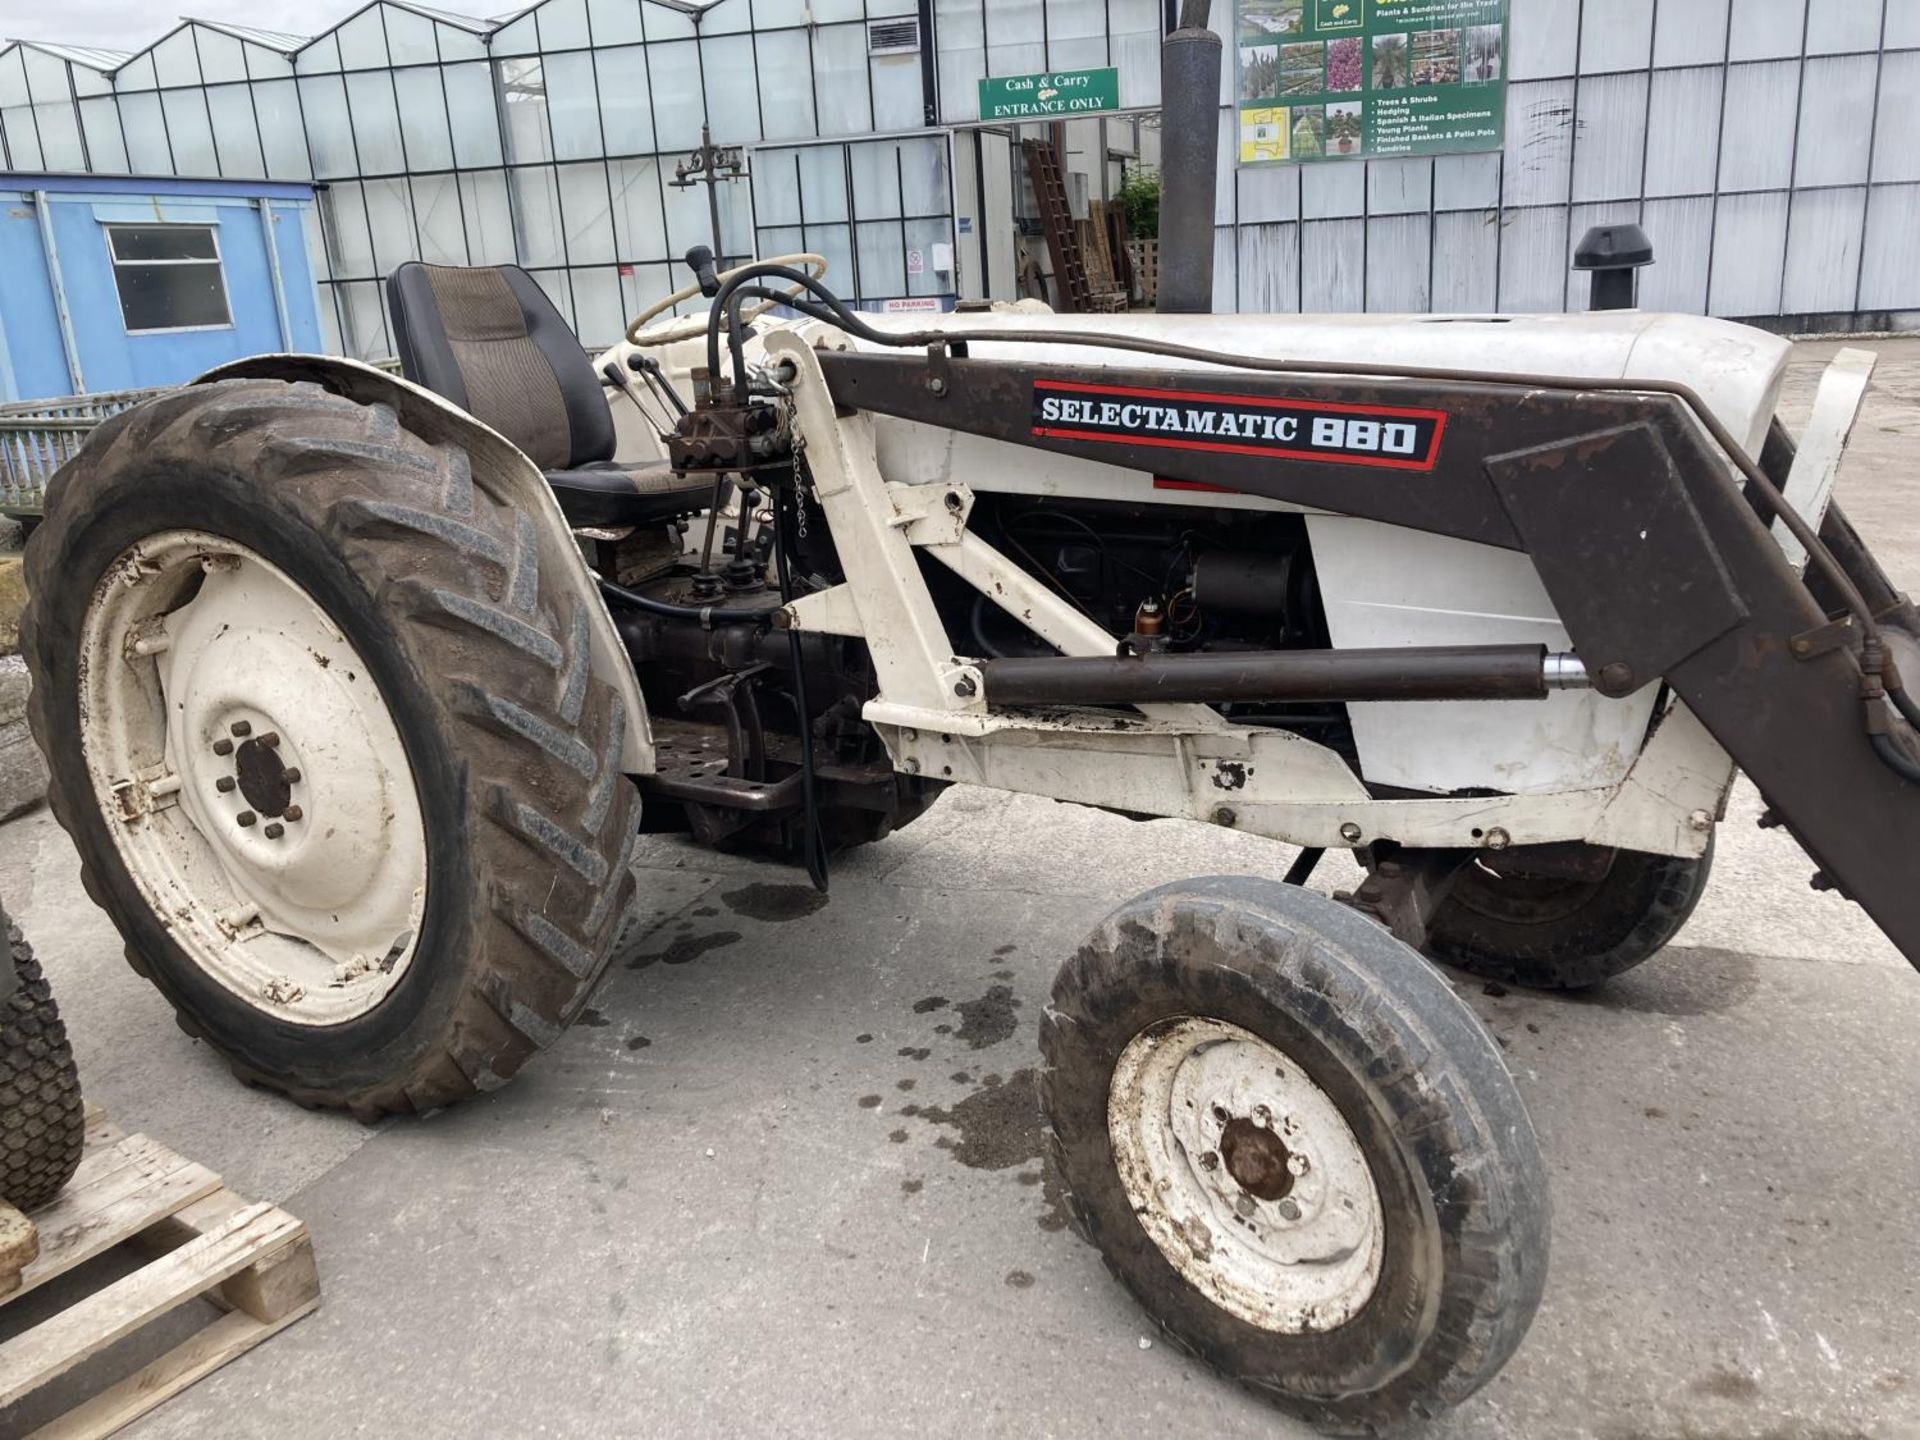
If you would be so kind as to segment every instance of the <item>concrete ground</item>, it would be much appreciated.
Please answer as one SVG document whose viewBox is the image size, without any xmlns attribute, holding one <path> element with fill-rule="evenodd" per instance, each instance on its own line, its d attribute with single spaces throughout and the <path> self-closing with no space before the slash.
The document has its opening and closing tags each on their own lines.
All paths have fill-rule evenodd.
<svg viewBox="0 0 1920 1440">
<path fill-rule="evenodd" d="M 44 810 L 0 827 L 0 891 L 37 944 L 65 1008 L 88 1093 L 117 1119 L 209 1164 L 248 1196 L 279 1200 L 313 1227 L 326 1293 L 321 1311 L 177 1398 L 129 1432 L 145 1439 L 213 1436 L 735 1435 L 1286 1436 L 1307 1433 L 1176 1354 L 1067 1228 L 1042 1176 L 1029 1090 L 1037 1018 L 1055 967 L 1107 908 L 1153 883 L 1204 873 L 1279 873 L 1286 851 L 1181 821 L 1144 824 L 991 792 L 955 791 L 910 830 L 840 863 L 825 907 L 784 870 L 658 841 L 640 854 L 640 925 L 585 1020 L 503 1092 L 434 1118 L 366 1128 L 241 1088 L 121 961 L 116 933 L 80 891 L 72 849 Z M 1890 1437 L 1920 1435 L 1920 1157 L 1909 1118 L 1920 1089 L 1920 979 L 1853 906 L 1807 888 L 1811 866 L 1788 838 L 1756 829 L 1757 800 L 1743 785 L 1720 837 L 1715 886 L 1675 945 L 1643 968 L 1579 1000 L 1498 992 L 1452 977 L 1503 1045 L 1541 1134 L 1554 1186 L 1553 1265 L 1542 1313 L 1512 1365 L 1480 1395 L 1425 1434 L 1438 1437 Z M 1890 344 L 1840 489 L 1897 579 L 1920 589 L 1914 438 L 1920 431 L 1920 343 Z M 1807 348 L 1786 405 L 1797 424 L 1825 349 Z M 1328 862 L 1316 886 L 1352 884 L 1351 868 Z M 0 1430 L 16 1434 L 49 1412 L 23 1407 Z"/>
</svg>

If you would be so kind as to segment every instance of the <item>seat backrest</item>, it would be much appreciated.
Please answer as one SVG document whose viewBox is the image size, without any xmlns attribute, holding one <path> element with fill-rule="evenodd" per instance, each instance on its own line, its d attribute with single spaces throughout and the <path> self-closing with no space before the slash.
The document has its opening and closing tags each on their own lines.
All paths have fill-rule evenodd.
<svg viewBox="0 0 1920 1440">
<path fill-rule="evenodd" d="M 597 376 L 576 337 L 536 281 L 518 266 L 452 267 L 409 261 L 387 277 L 388 296 L 403 375 L 455 403 L 514 442 L 543 470 L 571 469 L 611 458 L 616 444 L 611 413 Z"/>
</svg>

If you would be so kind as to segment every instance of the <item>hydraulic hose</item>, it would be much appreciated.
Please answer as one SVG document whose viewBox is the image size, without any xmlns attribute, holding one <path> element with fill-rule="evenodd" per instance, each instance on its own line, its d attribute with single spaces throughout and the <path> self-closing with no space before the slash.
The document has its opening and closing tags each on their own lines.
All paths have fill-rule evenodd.
<svg viewBox="0 0 1920 1440">
<path fill-rule="evenodd" d="M 716 625 L 748 624 L 769 628 L 776 611 L 770 608 L 732 608 L 713 606 L 688 606 L 657 600 L 601 577 L 597 581 L 604 595 L 629 608 L 671 619 L 690 620 L 707 630 Z"/>
</svg>

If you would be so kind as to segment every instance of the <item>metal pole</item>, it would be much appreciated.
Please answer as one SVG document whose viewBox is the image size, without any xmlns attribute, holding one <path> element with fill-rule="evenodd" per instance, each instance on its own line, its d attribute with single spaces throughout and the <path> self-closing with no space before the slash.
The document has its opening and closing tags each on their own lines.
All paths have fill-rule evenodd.
<svg viewBox="0 0 1920 1440">
<path fill-rule="evenodd" d="M 36 211 L 68 369 L 75 394 L 84 394 L 86 390 L 79 350 L 76 341 L 68 301 L 61 271 L 47 191 L 37 190 L 31 193 Z"/>
<path fill-rule="evenodd" d="M 710 126 L 703 122 L 701 154 L 703 169 L 702 178 L 708 189 L 712 247 L 717 261 L 723 262 L 726 254 L 722 239 L 720 211 L 717 198 L 717 156 L 711 140 Z"/>
<path fill-rule="evenodd" d="M 1215 190 L 1219 161 L 1219 107 L 1222 41 L 1208 26 L 1210 0 L 1184 0 L 1180 27 L 1167 36 L 1162 46 L 1162 158 L 1157 311 L 1161 313 L 1209 313 L 1213 307 Z"/>
</svg>

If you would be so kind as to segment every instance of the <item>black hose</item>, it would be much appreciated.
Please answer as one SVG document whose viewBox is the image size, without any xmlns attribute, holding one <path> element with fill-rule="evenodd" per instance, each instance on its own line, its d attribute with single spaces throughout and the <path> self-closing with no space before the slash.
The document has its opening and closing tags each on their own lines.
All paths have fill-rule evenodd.
<svg viewBox="0 0 1920 1440">
<path fill-rule="evenodd" d="M 1920 785 L 1920 765 L 1911 760 L 1895 743 L 1888 733 L 1872 733 L 1870 737 L 1876 755 L 1893 771 L 1908 782 Z"/>
<path fill-rule="evenodd" d="M 826 845 L 819 818 L 812 725 L 805 689 L 805 672 L 800 631 L 790 626 L 787 631 L 791 660 L 791 681 L 799 735 L 804 822 L 803 853 L 808 876 L 817 891 L 825 895 L 829 888 L 829 865 Z M 796 472 L 794 485 L 782 489 L 775 498 L 774 552 L 777 579 L 783 604 L 791 604 L 793 595 L 786 531 L 793 511 L 803 503 Z"/>
<path fill-rule="evenodd" d="M 768 608 L 737 608 L 680 605 L 655 599 L 600 577 L 598 583 L 604 595 L 630 608 L 670 619 L 693 621 L 708 629 L 715 625 L 752 624 L 765 628 L 771 626 L 775 610 Z"/>
</svg>

